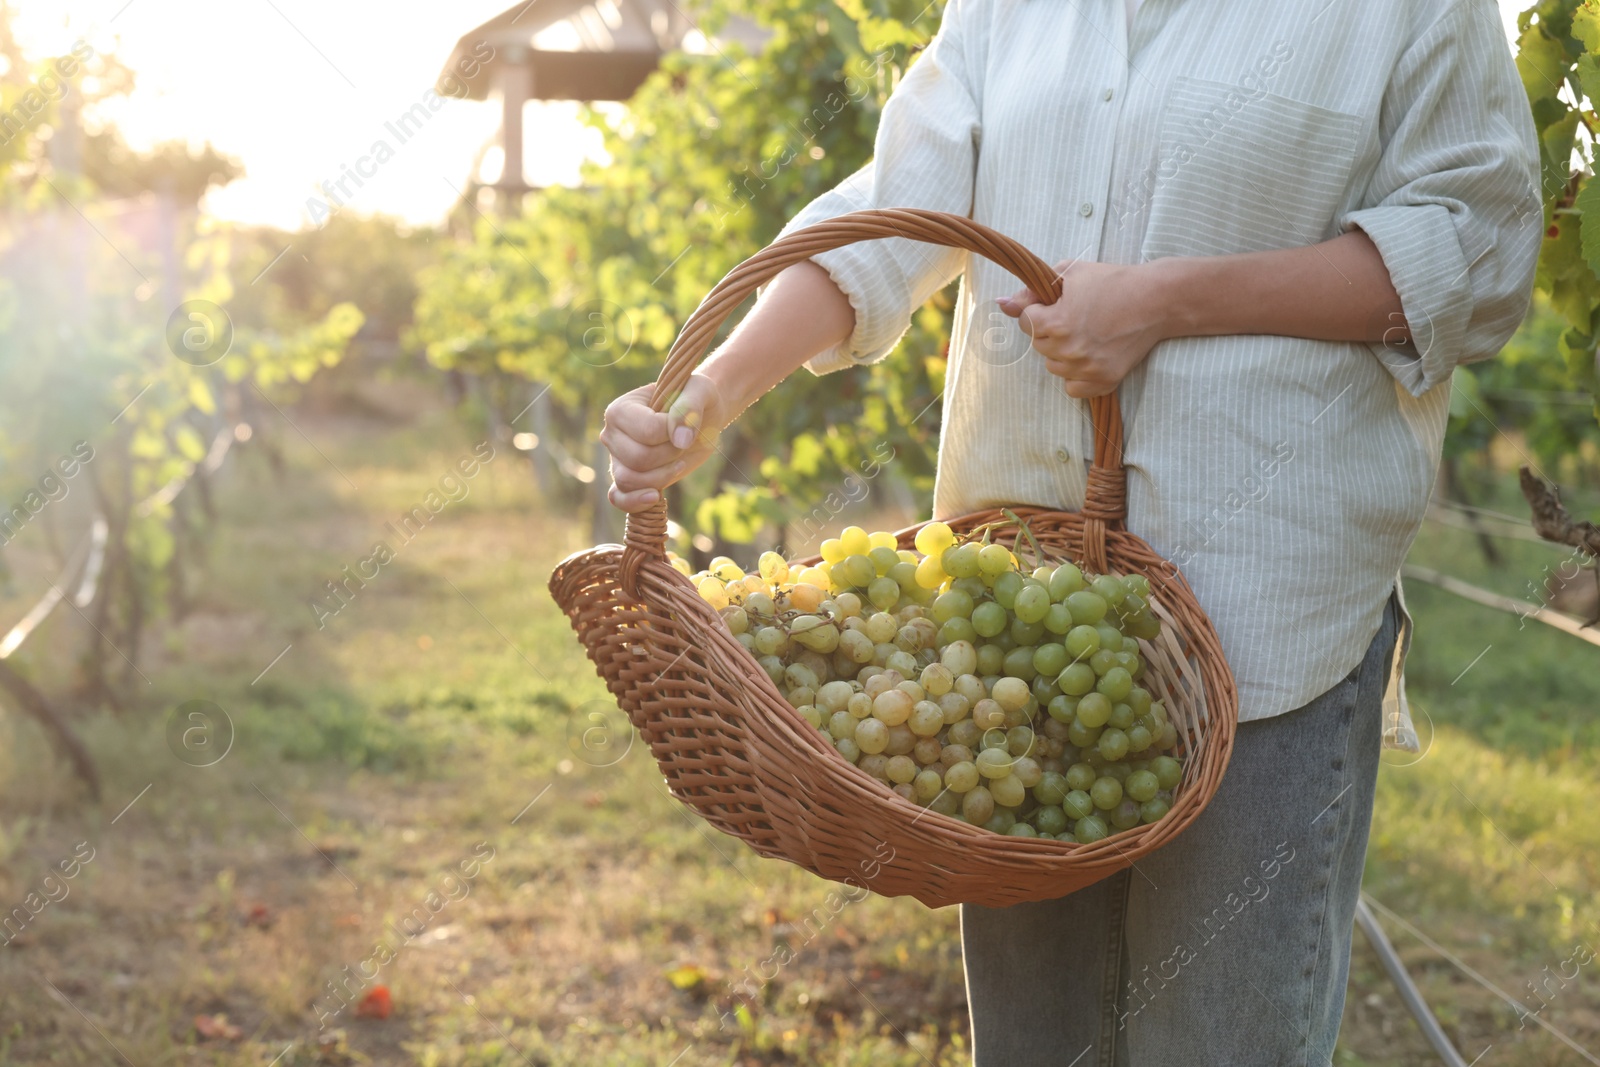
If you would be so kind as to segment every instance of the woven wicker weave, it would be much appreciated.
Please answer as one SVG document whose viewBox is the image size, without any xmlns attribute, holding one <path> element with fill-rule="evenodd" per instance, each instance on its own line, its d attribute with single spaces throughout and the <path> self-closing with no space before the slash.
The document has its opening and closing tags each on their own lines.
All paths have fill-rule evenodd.
<svg viewBox="0 0 1600 1067">
<path fill-rule="evenodd" d="M 1152 608 L 1163 624 L 1159 639 L 1141 643 L 1148 670 L 1142 684 L 1163 700 L 1178 731 L 1184 774 L 1168 816 L 1088 845 L 999 835 L 908 802 L 840 756 L 823 733 L 806 723 L 683 575 L 665 561 L 665 504 L 629 516 L 625 546 L 605 545 L 567 558 L 552 574 L 549 587 L 611 691 L 657 761 L 673 794 L 713 825 L 767 856 L 784 858 L 815 873 L 890 896 L 909 895 L 932 907 L 964 902 L 995 906 L 1059 897 L 1123 869 L 1179 834 L 1203 810 L 1219 784 L 1232 751 L 1238 695 L 1214 628 L 1176 568 L 1122 525 L 1125 513 L 1121 412 L 1114 394 L 1090 401 L 1097 443 L 1083 510 L 1077 513 L 1015 508 L 1048 556 L 1077 561 L 1092 573 L 1143 574 L 1150 578 Z M 651 400 L 658 411 L 682 388 L 724 320 L 755 288 L 784 268 L 819 252 L 860 240 L 901 237 L 967 249 L 1005 266 L 1042 298 L 1058 298 L 1061 284 L 1050 267 L 1019 244 L 963 216 L 898 208 L 857 212 L 804 228 L 771 245 L 730 272 L 695 310 L 672 348 Z M 984 511 L 948 521 L 959 532 L 1002 520 L 1001 511 Z M 1015 527 L 996 529 L 994 540 L 1010 545 L 1018 535 Z M 912 547 L 915 527 L 898 532 L 901 547 Z"/>
</svg>

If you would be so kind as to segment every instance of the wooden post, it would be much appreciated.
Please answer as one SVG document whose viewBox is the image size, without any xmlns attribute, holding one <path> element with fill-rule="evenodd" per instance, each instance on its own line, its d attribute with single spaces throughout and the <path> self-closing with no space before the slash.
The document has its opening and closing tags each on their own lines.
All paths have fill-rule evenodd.
<svg viewBox="0 0 1600 1067">
<path fill-rule="evenodd" d="M 502 174 L 497 189 L 500 213 L 509 218 L 520 213 L 522 195 L 526 188 L 523 166 L 523 116 L 525 103 L 531 98 L 533 86 L 533 72 L 529 63 L 528 50 L 520 46 L 507 49 L 506 64 L 500 69 L 500 85 L 502 100 L 502 120 L 501 141 L 504 157 Z"/>
</svg>

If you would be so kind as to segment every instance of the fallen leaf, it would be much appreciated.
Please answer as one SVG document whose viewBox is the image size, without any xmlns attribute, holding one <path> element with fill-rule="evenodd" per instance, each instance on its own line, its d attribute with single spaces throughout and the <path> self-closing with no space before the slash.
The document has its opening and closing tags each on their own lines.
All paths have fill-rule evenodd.
<svg viewBox="0 0 1600 1067">
<path fill-rule="evenodd" d="M 334 921 L 336 926 L 346 928 L 355 928 L 360 926 L 362 922 L 362 917 L 356 913 L 348 913 L 337 917 Z"/>
<path fill-rule="evenodd" d="M 386 1020 L 392 1012 L 392 1001 L 390 991 L 386 985 L 377 985 L 368 991 L 358 1003 L 354 1013 L 358 1017 L 367 1017 Z"/>
<path fill-rule="evenodd" d="M 690 964 L 677 967 L 667 971 L 665 976 L 674 988 L 685 991 L 692 991 L 705 984 L 709 977 L 708 973 L 697 965 Z"/>
<path fill-rule="evenodd" d="M 245 925 L 260 928 L 268 928 L 272 923 L 274 918 L 269 907 L 265 904 L 257 902 L 250 905 L 246 910 L 244 917 Z"/>
<path fill-rule="evenodd" d="M 239 1041 L 244 1034 L 241 1028 L 229 1022 L 224 1014 L 198 1015 L 194 1018 L 194 1027 L 197 1034 L 201 1039 L 216 1039 L 228 1041 Z"/>
</svg>

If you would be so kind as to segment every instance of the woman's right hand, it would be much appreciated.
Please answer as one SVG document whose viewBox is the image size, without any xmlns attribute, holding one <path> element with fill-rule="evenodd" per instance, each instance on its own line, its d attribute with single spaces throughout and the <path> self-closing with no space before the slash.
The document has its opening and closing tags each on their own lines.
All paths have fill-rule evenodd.
<svg viewBox="0 0 1600 1067">
<path fill-rule="evenodd" d="M 608 493 L 612 505 L 626 512 L 640 511 L 659 501 L 665 489 L 698 467 L 715 449 L 716 438 L 731 416 L 725 412 L 717 387 L 701 373 L 693 374 L 679 396 L 666 413 L 655 412 L 650 406 L 653 383 L 621 395 L 606 408 L 600 440 L 611 455 L 612 485 Z"/>
</svg>

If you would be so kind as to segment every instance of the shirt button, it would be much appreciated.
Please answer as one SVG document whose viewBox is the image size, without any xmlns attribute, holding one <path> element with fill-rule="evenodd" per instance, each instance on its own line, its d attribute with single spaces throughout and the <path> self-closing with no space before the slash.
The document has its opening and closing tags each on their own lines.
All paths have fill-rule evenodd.
<svg viewBox="0 0 1600 1067">
<path fill-rule="evenodd" d="M 1103 91 L 1103 100 L 1110 101 L 1113 97 L 1113 89 L 1108 87 Z"/>
<path fill-rule="evenodd" d="M 1085 202 L 1080 205 L 1079 211 L 1080 215 L 1086 218 L 1092 216 L 1094 209 L 1093 204 L 1089 202 Z"/>
<path fill-rule="evenodd" d="M 1070 461 L 1070 456 L 1064 448 L 1057 448 L 1055 455 L 1058 460 L 1064 463 Z"/>
</svg>

